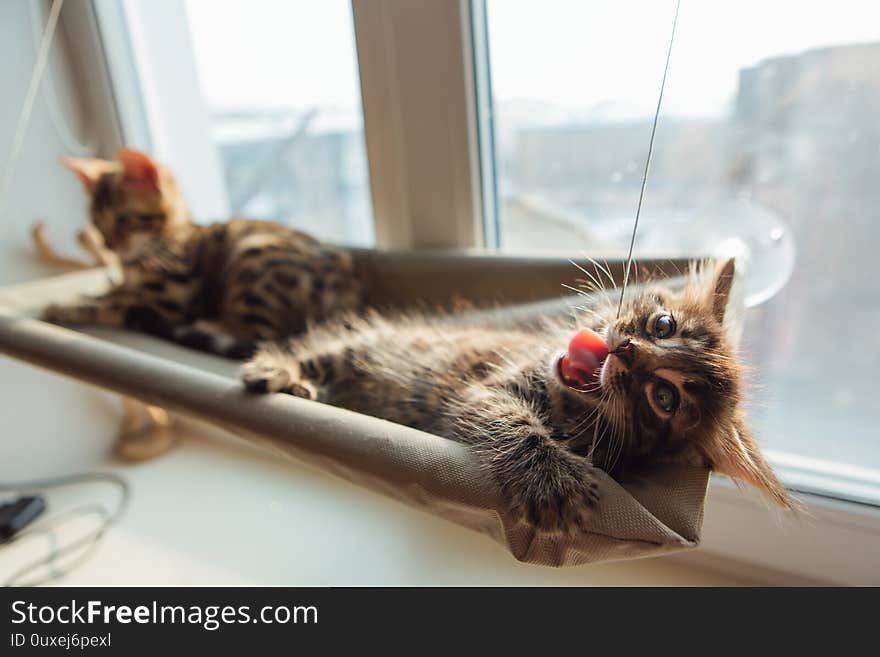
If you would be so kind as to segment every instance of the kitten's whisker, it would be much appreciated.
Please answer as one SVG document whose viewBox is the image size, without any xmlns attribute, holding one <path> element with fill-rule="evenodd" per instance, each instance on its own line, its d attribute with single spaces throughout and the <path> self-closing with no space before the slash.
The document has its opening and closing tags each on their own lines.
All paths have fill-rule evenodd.
<svg viewBox="0 0 880 657">
<path fill-rule="evenodd" d="M 601 291 L 606 293 L 607 296 L 607 291 L 604 284 L 599 276 L 574 262 L 575 261 L 570 260 L 570 262 L 589 278 L 589 279 L 595 283 L 597 292 Z M 594 261 L 594 266 L 598 266 Z"/>
<path fill-rule="evenodd" d="M 589 277 L 595 280 L 593 274 L 573 260 L 569 258 L 569 262 L 573 265 L 584 274 Z"/>
<path fill-rule="evenodd" d="M 614 455 L 614 458 L 610 466 L 610 470 L 616 467 L 618 460 L 623 453 L 625 440 L 627 435 L 626 426 L 626 418 L 625 409 L 621 404 L 618 408 L 618 412 L 615 417 L 615 421 L 617 425 L 618 438 L 617 441 L 617 448 Z"/>
<path fill-rule="evenodd" d="M 587 284 L 594 294 L 598 294 L 606 292 L 604 284 L 596 277 L 592 273 L 586 272 L 589 280 L 581 279 L 575 279 L 578 281 L 582 281 Z"/>
<path fill-rule="evenodd" d="M 598 406 L 593 409 L 576 424 L 573 431 L 578 432 L 583 430 L 597 415 L 599 411 L 599 407 Z"/>
<path fill-rule="evenodd" d="M 607 265 L 607 259 L 604 265 L 592 258 L 589 258 L 590 262 L 601 272 L 608 278 L 611 288 L 616 287 L 616 283 Z"/>
<path fill-rule="evenodd" d="M 608 427 L 610 434 L 608 445 L 608 449 L 606 450 L 604 462 L 606 471 L 610 472 L 616 459 L 615 455 L 621 442 L 617 427 L 618 409 L 619 409 L 617 399 L 612 399 L 611 402 L 608 415 Z"/>
<path fill-rule="evenodd" d="M 566 288 L 576 293 L 577 295 L 589 298 L 590 294 L 581 289 L 579 289 L 570 285 L 563 283 L 562 287 Z"/>
<path fill-rule="evenodd" d="M 596 311 L 592 309 L 585 306 L 575 306 L 576 309 L 581 311 L 594 317 L 601 320 L 602 316 Z"/>
</svg>

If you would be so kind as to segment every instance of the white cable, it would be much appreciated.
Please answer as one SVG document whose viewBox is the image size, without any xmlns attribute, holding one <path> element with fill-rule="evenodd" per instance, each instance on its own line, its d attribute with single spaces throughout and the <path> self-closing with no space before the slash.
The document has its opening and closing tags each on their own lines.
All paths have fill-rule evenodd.
<svg viewBox="0 0 880 657">
<path fill-rule="evenodd" d="M 0 548 L 44 534 L 55 540 L 54 531 L 69 521 L 93 515 L 99 517 L 100 523 L 97 529 L 60 547 L 53 543 L 49 553 L 27 563 L 12 574 L 3 582 L 3 586 L 23 585 L 34 586 L 51 582 L 67 574 L 90 558 L 104 535 L 124 514 L 130 499 L 130 490 L 128 484 L 123 478 L 111 473 L 84 473 L 47 479 L 13 483 L 0 483 L 0 492 L 14 492 L 18 493 L 37 492 L 47 489 L 91 483 L 111 483 L 119 489 L 120 499 L 114 511 L 109 513 L 103 506 L 91 503 L 78 506 L 50 517 L 38 525 L 18 533 L 4 543 L 0 543 Z M 45 566 L 50 571 L 44 576 L 24 581 L 24 577 Z M 63 565 L 58 563 L 59 558 L 76 555 L 71 561 Z"/>
<path fill-rule="evenodd" d="M 36 96 L 40 86 L 40 82 L 47 61 L 50 48 L 64 0 L 53 0 L 28 88 L 22 107 L 10 149 L 0 180 L 0 221 L 3 218 L 8 190 L 30 120 Z"/>
<path fill-rule="evenodd" d="M 44 533 L 51 541 L 50 553 L 29 562 L 11 574 L 3 583 L 3 587 L 20 586 L 38 586 L 61 578 L 86 561 L 91 557 L 109 525 L 110 514 L 101 505 L 83 505 L 52 517 L 39 528 L 23 531 L 5 544 L 18 543 Z M 68 522 L 89 516 L 97 516 L 100 523 L 98 528 L 62 546 L 57 545 L 56 532 Z M 48 570 L 45 575 L 29 579 L 24 577 L 44 567 Z M 60 558 L 76 553 L 77 557 L 64 564 L 60 563 Z"/>
<path fill-rule="evenodd" d="M 65 113 L 61 110 L 57 95 L 51 69 L 43 77 L 40 86 L 49 115 L 50 120 L 64 148 L 69 155 L 82 157 L 93 156 L 96 150 L 96 141 L 93 134 L 89 134 L 85 136 L 85 140 L 81 141 L 74 133 L 65 117 Z M 42 14 L 37 8 L 43 4 L 35 0 L 31 0 L 29 16 L 32 30 L 34 55 L 38 56 L 41 39 Z M 95 130 L 91 123 L 86 124 L 91 127 L 91 133 Z"/>
</svg>

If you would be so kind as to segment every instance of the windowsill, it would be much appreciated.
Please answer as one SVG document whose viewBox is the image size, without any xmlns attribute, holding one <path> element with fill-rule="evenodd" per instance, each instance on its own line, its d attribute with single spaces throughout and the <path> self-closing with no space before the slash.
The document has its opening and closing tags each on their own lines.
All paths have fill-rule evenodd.
<svg viewBox="0 0 880 657">
<path fill-rule="evenodd" d="M 726 478 L 713 477 L 708 492 L 701 545 L 697 551 L 674 557 L 683 562 L 710 568 L 756 575 L 760 572 L 769 583 L 794 585 L 812 583 L 858 586 L 876 586 L 880 581 L 880 509 L 856 503 L 808 494 L 795 493 L 804 505 L 802 512 L 783 513 L 771 508 L 750 491 L 742 491 Z M 785 469 L 781 475 L 785 482 Z"/>
<path fill-rule="evenodd" d="M 219 583 L 360 584 L 651 584 L 655 583 L 768 584 L 828 583 L 861 585 L 878 583 L 877 546 L 880 541 L 880 511 L 860 505 L 806 496 L 807 513 L 787 518 L 717 476 L 710 485 L 700 549 L 669 558 L 555 570 L 518 563 L 487 538 L 300 464 L 202 424 L 184 423 L 185 441 L 171 453 L 152 462 L 136 466 L 100 463 L 127 478 L 133 487 L 133 502 L 123 522 L 112 531 L 96 562 L 72 575 L 68 583 L 122 583 L 215 584 Z M 112 342 L 156 353 L 226 376 L 234 376 L 236 364 L 171 346 L 142 335 L 102 331 Z M 703 582 L 700 570 L 715 573 Z"/>
<path fill-rule="evenodd" d="M 129 509 L 87 563 L 59 582 L 66 585 L 307 585 L 332 586 L 373 585 L 575 585 L 702 586 L 753 585 L 762 581 L 734 573 L 724 574 L 659 558 L 561 569 L 520 564 L 490 539 L 293 461 L 268 452 L 217 430 L 187 422 L 182 427 L 184 439 L 173 451 L 154 461 L 128 466 L 109 461 L 95 465 L 123 476 L 132 488 Z M 81 489 L 77 501 L 82 504 L 83 496 L 113 508 L 117 498 L 97 486 Z M 4 556 L 0 578 L 35 555 L 32 545 L 28 552 Z M 65 507 L 66 498 L 54 496 L 50 501 L 56 511 Z"/>
<path fill-rule="evenodd" d="M 168 456 L 140 466 L 125 467 L 103 463 L 133 481 L 135 498 L 130 515 L 113 533 L 105 557 L 115 570 L 95 572 L 95 580 L 73 579 L 77 582 L 129 581 L 141 576 L 137 558 L 116 561 L 129 552 L 156 556 L 143 563 L 166 563 L 156 576 L 164 582 L 217 583 L 243 576 L 250 582 L 331 583 L 473 583 L 595 583 L 596 573 L 610 572 L 630 583 L 624 573 L 640 571 L 641 563 L 675 563 L 711 569 L 729 577 L 769 583 L 822 582 L 857 585 L 880 584 L 877 547 L 880 542 L 880 510 L 853 503 L 802 495 L 808 511 L 793 517 L 783 516 L 718 477 L 713 479 L 709 492 L 701 548 L 673 559 L 555 570 L 518 564 L 485 538 L 300 465 L 263 457 L 252 446 L 212 440 L 220 431 L 188 430 L 186 442 Z M 145 336 L 129 333 L 100 331 L 101 337 L 126 346 L 164 356 L 225 376 L 234 377 L 236 364 L 175 347 Z M 29 284 L 3 291 L 9 302 L 32 299 Z M 349 562 L 359 563 L 375 551 L 374 564 L 358 577 L 346 569 Z M 266 557 L 262 551 L 270 543 L 279 553 Z M 439 565 L 452 556 L 459 569 Z M 208 566 L 187 566 L 187 558 Z M 157 548 L 153 543 L 161 538 L 168 544 Z M 468 555 L 467 568 L 460 563 L 463 554 Z M 280 505 L 282 514 L 268 512 Z"/>
</svg>

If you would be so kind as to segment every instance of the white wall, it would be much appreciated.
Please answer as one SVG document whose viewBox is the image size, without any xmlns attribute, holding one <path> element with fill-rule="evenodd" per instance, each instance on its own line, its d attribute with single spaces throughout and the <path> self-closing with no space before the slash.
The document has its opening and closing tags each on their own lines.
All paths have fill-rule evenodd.
<svg viewBox="0 0 880 657">
<path fill-rule="evenodd" d="M 117 422 L 117 402 L 112 397 L 0 355 L 0 482 L 90 468 L 109 449 Z M 63 138 L 64 128 L 55 125 L 45 93 L 39 94 L 0 220 L 0 286 L 41 277 L 54 272 L 37 262 L 30 244 L 29 227 L 36 217 L 46 220 L 52 240 L 65 250 L 75 254 L 74 231 L 85 221 L 85 199 L 78 182 L 56 162 L 59 156 L 73 154 Z M 33 1 L 0 2 L 0 86 L 3 90 L 3 101 L 0 105 L 0 160 L 6 161 L 35 59 L 38 38 L 34 36 L 31 14 L 45 22 L 47 3 Z M 95 134 L 94 145 L 103 152 L 112 148 L 103 125 L 87 131 L 90 120 L 99 113 L 85 110 L 89 102 L 78 92 L 87 85 L 72 74 L 63 34 L 58 33 L 44 83 L 53 85 L 61 116 L 71 123 L 69 130 L 76 141 L 88 141 L 88 132 Z M 64 11 L 79 11 L 74 5 Z"/>
</svg>

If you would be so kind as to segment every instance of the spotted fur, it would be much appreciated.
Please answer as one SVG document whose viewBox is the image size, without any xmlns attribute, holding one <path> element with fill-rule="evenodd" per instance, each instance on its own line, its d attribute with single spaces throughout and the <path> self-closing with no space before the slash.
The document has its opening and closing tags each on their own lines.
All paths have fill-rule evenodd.
<svg viewBox="0 0 880 657">
<path fill-rule="evenodd" d="M 172 172 L 142 153 L 121 149 L 118 161 L 68 159 L 63 161 L 80 178 L 90 195 L 90 218 L 105 246 L 121 259 L 123 281 L 106 294 L 66 306 L 50 306 L 44 313 L 47 320 L 68 324 L 93 324 L 141 330 L 194 348 L 235 358 L 252 353 L 256 342 L 302 333 L 308 322 L 322 320 L 343 309 L 357 308 L 361 302 L 361 288 L 354 274 L 350 252 L 321 243 L 307 235 L 274 222 L 240 219 L 208 225 L 194 224 Z"/>
<path fill-rule="evenodd" d="M 744 424 L 739 367 L 722 323 L 733 274 L 732 261 L 716 271 L 694 272 L 687 287 L 680 293 L 657 287 L 629 294 L 618 320 L 614 303 L 592 309 L 578 321 L 602 333 L 614 353 L 606 359 L 599 388 L 585 392 L 572 390 L 559 375 L 556 357 L 573 335 L 572 323 L 548 320 L 538 329 L 461 326 L 448 317 L 367 315 L 346 317 L 284 344 L 267 344 L 241 369 L 245 387 L 258 392 L 284 392 L 384 418 L 472 445 L 516 512 L 543 530 L 570 531 L 584 526 L 598 501 L 595 468 L 602 468 L 621 480 L 662 463 L 706 465 L 763 489 L 775 502 L 788 507 L 791 501 L 764 460 Z M 681 405 L 669 415 L 654 406 L 650 394 L 662 379 L 672 383 L 681 396 Z M 660 340 L 651 325 L 658 314 L 674 315 L 678 327 L 675 334 Z"/>
</svg>

